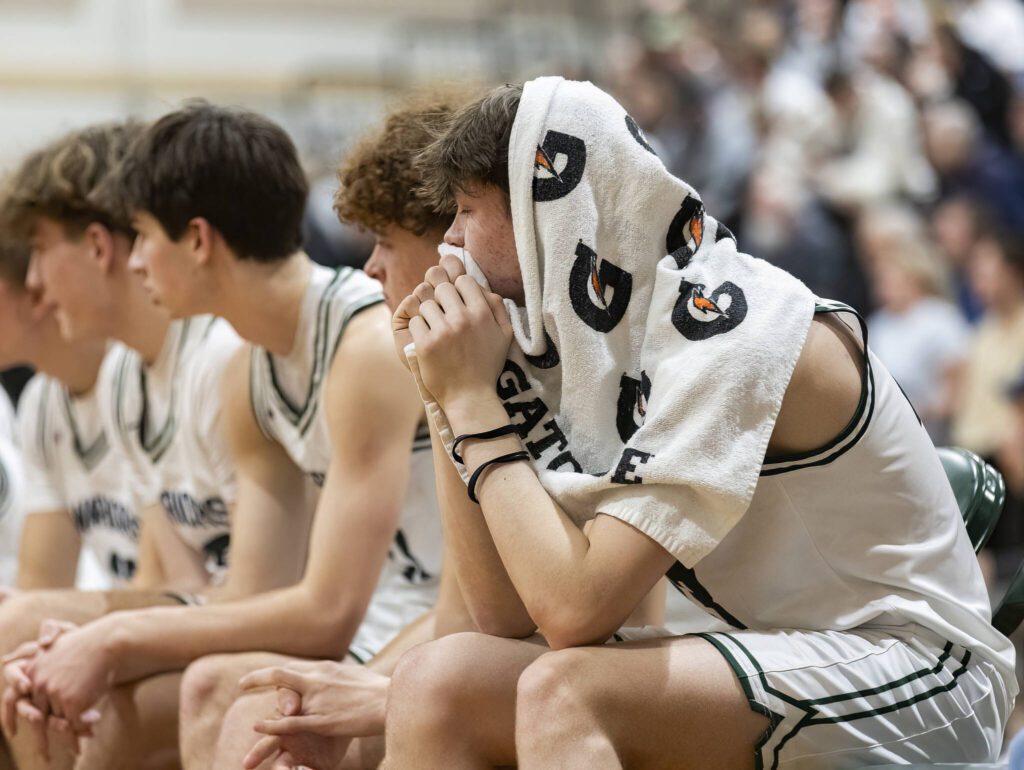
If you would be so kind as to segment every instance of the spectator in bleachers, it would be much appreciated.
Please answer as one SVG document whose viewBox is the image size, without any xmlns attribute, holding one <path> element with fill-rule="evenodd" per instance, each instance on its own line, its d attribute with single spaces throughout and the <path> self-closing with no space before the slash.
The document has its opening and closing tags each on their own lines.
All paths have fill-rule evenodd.
<svg viewBox="0 0 1024 770">
<path fill-rule="evenodd" d="M 949 24 L 937 24 L 934 36 L 938 47 L 938 60 L 950 81 L 952 94 L 971 105 L 989 137 L 1001 146 L 1008 147 L 1010 143 L 1009 128 L 1009 108 L 1013 93 L 1011 84 L 1007 77 L 992 64 L 986 55 L 963 42 L 955 29 Z M 1003 35 L 1009 34 L 1009 30 L 1004 30 Z M 1019 38 L 1016 46 L 1021 47 Z"/>
<path fill-rule="evenodd" d="M 925 111 L 924 118 L 926 145 L 929 159 L 939 175 L 940 191 L 943 198 L 956 195 L 963 195 L 988 204 L 1003 225 L 1017 232 L 1024 232 L 1024 174 L 1007 151 L 986 138 L 974 113 L 964 102 L 948 101 L 929 106 Z"/>
<path fill-rule="evenodd" d="M 910 211 L 896 207 L 865 211 L 858 229 L 863 250 L 867 256 L 878 310 L 869 317 L 869 337 L 872 348 L 898 382 L 915 408 L 936 445 L 948 443 L 955 380 L 967 356 L 969 327 L 957 308 L 947 299 L 948 271 L 927 236 L 925 224 Z"/>
<path fill-rule="evenodd" d="M 974 292 L 967 275 L 968 264 L 980 230 L 983 216 L 979 205 L 966 196 L 955 196 L 942 200 L 931 215 L 931 234 L 950 272 L 951 290 L 956 303 L 967 320 L 973 323 L 982 316 L 983 308 Z"/>
<path fill-rule="evenodd" d="M 833 205 L 845 211 L 855 213 L 861 208 L 887 198 L 906 197 L 916 200 L 927 200 L 935 190 L 935 179 L 922 151 L 917 113 L 910 95 L 896 82 L 881 75 L 862 70 L 854 71 L 838 68 L 829 73 L 825 81 L 825 88 L 836 114 L 836 151 L 833 157 L 821 167 L 816 175 L 817 188 Z"/>
<path fill-rule="evenodd" d="M 993 63 L 1008 75 L 1024 73 L 1024 47 L 1021 43 L 1024 38 L 1024 5 L 1018 0 L 956 0 L 956 27 L 963 40 L 977 50 L 986 52 Z"/>
<path fill-rule="evenodd" d="M 802 280 L 819 296 L 839 300 L 857 307 L 864 307 L 867 301 L 864 276 L 842 228 L 793 173 L 767 163 L 755 171 L 748 188 L 743 224 L 738 234 L 741 249 L 766 260 L 786 270 Z"/>
<path fill-rule="evenodd" d="M 969 271 L 972 287 L 986 310 L 970 344 L 971 349 L 964 375 L 952 430 L 952 442 L 977 453 L 1001 469 L 1004 465 L 1002 456 L 1011 437 L 1013 410 L 1005 391 L 1024 365 L 1024 250 L 1021 239 L 1003 230 L 991 229 L 981 235 L 972 253 Z M 997 554 L 1000 573 L 1004 575 L 1016 568 L 1020 554 L 1022 528 L 1020 503 L 1011 495 L 991 543 Z"/>
</svg>

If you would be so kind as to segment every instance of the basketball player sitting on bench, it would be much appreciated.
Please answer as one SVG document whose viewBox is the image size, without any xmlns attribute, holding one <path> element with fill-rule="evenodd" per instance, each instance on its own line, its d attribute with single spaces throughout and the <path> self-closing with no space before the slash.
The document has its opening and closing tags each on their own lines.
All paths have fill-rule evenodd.
<svg viewBox="0 0 1024 770">
<path fill-rule="evenodd" d="M 423 406 L 391 346 L 390 319 L 377 283 L 351 268 L 335 270 L 314 265 L 301 250 L 300 223 L 308 188 L 294 147 L 282 128 L 252 113 L 199 104 L 165 115 L 146 132 L 124 163 L 119 183 L 138 235 L 132 259 L 159 303 L 178 318 L 210 311 L 228 320 L 250 344 L 229 363 L 224 379 L 225 413 L 223 422 L 239 473 L 238 521 L 234 534 L 231 577 L 260 583 L 263 590 L 298 582 L 258 596 L 197 606 L 120 613 L 63 636 L 37 663 L 51 696 L 70 703 L 73 722 L 113 684 L 136 681 L 162 671 L 178 671 L 207 655 L 187 671 L 182 688 L 183 762 L 188 768 L 237 764 L 260 736 L 225 734 L 230 746 L 217 741 L 226 709 L 258 709 L 248 723 L 266 714 L 261 697 L 236 700 L 238 679 L 254 669 L 291 662 L 290 656 L 368 661 L 400 630 L 434 606 L 441 569 L 441 533 L 427 433 L 419 432 Z M 309 481 L 322 486 L 311 522 L 304 503 Z"/>
<path fill-rule="evenodd" d="M 184 601 L 196 591 L 206 591 L 222 572 L 235 480 L 218 435 L 207 429 L 217 418 L 219 400 L 192 398 L 218 378 L 224 361 L 238 341 L 224 322 L 175 323 L 148 299 L 140 278 L 127 268 L 134 233 L 122 209 L 99 200 L 98 193 L 140 128 L 131 124 L 105 124 L 74 131 L 28 156 L 10 179 L 3 207 L 5 228 L 29 239 L 32 250 L 27 285 L 37 304 L 54 314 L 62 335 L 84 359 L 103 338 L 116 339 L 103 359 L 87 398 L 62 403 L 57 384 L 50 405 L 22 418 L 36 423 L 35 438 L 49 454 L 48 474 L 66 466 L 67 474 L 57 481 L 67 489 L 70 505 L 100 497 L 101 514 L 117 528 L 131 529 L 132 510 L 140 511 L 143 520 L 138 562 L 129 590 L 83 592 L 51 591 L 16 596 L 0 607 L 5 651 L 40 634 L 40 620 L 51 619 L 84 623 L 114 611 Z M 177 680 L 158 678 L 139 687 L 116 691 L 100 733 L 128 737 L 120 758 L 127 762 L 174 745 L 173 737 L 150 728 L 176 702 Z M 16 711 L 26 717 L 30 730 L 19 730 L 10 745 L 21 770 L 46 765 L 46 694 L 32 701 L 24 695 L 37 661 L 20 655 L 4 669 L 10 685 L 4 695 L 4 724 L 10 738 L 17 728 Z M 131 538 L 117 538 L 111 560 L 119 577 L 131 571 Z M 63 752 L 52 757 L 50 767 L 69 767 L 74 758 Z M 105 739 L 98 734 L 88 749 L 100 749 Z M 23 408 L 32 409 L 34 385 Z M 51 713 L 66 727 L 60 708 Z M 108 532 L 102 541 L 109 548 L 112 540 Z M 32 355 L 55 354 L 38 348 Z M 41 419 L 50 427 L 40 432 Z M 59 517 L 46 518 L 54 526 Z"/>
<path fill-rule="evenodd" d="M 425 400 L 463 480 L 439 490 L 459 519 L 449 542 L 466 603 L 486 634 L 458 634 L 414 648 L 399 661 L 388 695 L 386 767 L 522 767 L 829 768 L 918 761 L 979 762 L 995 759 L 1016 690 L 1013 648 L 992 626 L 985 588 L 957 506 L 931 442 L 894 380 L 867 349 L 863 323 L 850 309 L 817 300 L 793 277 L 739 251 L 729 231 L 704 211 L 696 192 L 667 172 L 633 120 L 594 85 L 543 78 L 520 86 L 503 86 L 464 108 L 421 159 L 429 192 L 439 204 L 454 199 L 459 209 L 446 238 L 465 258 L 445 257 L 400 308 L 394 320 L 399 344 L 413 342 Z M 666 574 L 691 598 L 734 629 L 677 638 L 655 629 L 621 629 L 637 601 Z M 522 641 L 537 631 L 546 644 Z"/>
</svg>

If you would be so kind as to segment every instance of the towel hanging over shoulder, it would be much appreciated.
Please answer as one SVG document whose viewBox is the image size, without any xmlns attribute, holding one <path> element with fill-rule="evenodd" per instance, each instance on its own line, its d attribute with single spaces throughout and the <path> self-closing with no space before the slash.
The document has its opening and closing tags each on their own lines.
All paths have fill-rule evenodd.
<svg viewBox="0 0 1024 770">
<path fill-rule="evenodd" d="M 636 124 L 616 101 L 591 84 L 548 77 L 526 83 L 511 136 L 509 167 L 512 219 L 525 293 L 525 308 L 509 303 L 516 339 L 496 387 L 548 493 L 579 525 L 602 512 L 626 521 L 659 543 L 690 568 L 720 543 L 748 508 L 781 403 L 813 317 L 816 298 L 801 282 L 782 270 L 738 251 L 732 233 L 706 213 L 696 191 L 666 171 Z M 452 434 L 436 404 L 427 404 L 449 448 Z"/>
</svg>

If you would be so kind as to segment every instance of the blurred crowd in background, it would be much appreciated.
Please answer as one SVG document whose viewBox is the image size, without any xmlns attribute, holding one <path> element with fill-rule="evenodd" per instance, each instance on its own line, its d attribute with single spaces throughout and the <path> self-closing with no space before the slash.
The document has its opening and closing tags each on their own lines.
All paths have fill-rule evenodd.
<svg viewBox="0 0 1024 770">
<path fill-rule="evenodd" d="M 608 58 L 608 71 L 599 76 L 631 111 L 672 171 L 698 189 L 709 211 L 736 232 L 741 249 L 792 271 L 820 296 L 848 302 L 868 317 L 871 346 L 905 391 L 937 445 L 954 444 L 975 451 L 1002 470 L 1010 491 L 1008 506 L 992 542 L 993 566 L 1004 579 L 1017 568 L 1024 550 L 1024 84 L 1024 4 L 1019 0 L 848 0 L 804 0 L 748 2 L 652 0 L 636 22 L 635 34 Z"/>
</svg>

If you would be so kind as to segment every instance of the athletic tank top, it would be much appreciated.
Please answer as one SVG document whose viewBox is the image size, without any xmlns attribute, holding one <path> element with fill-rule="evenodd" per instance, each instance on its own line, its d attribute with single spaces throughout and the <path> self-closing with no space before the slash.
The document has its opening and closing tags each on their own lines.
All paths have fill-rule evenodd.
<svg viewBox="0 0 1024 770">
<path fill-rule="evenodd" d="M 667 573 L 671 581 L 695 602 L 736 628 L 843 630 L 865 626 L 880 627 L 917 623 L 989 660 L 1003 673 L 1010 698 L 1017 692 L 1012 644 L 992 627 L 989 598 L 954 495 L 929 436 L 895 380 L 867 347 L 867 328 L 854 310 L 838 303 L 820 302 L 816 312 L 837 314 L 861 340 L 864 352 L 862 394 L 856 413 L 842 433 L 821 450 L 765 460 L 749 509 L 721 543 L 691 570 L 678 563 Z"/>
<path fill-rule="evenodd" d="M 221 381 L 225 366 L 242 342 L 227 321 L 209 316 L 197 316 L 172 322 L 157 360 L 150 366 L 144 366 L 138 353 L 122 345 L 107 374 L 113 380 L 110 392 L 116 439 L 135 471 L 139 511 L 159 501 L 180 537 L 203 557 L 208 574 L 215 583 L 221 581 L 226 573 L 230 538 L 229 507 L 234 504 L 236 492 L 234 471 L 219 422 L 221 410 Z"/>
<path fill-rule="evenodd" d="M 0 585 L 13 585 L 17 575 L 17 557 L 24 510 L 23 501 L 24 483 L 21 454 L 18 445 L 14 410 L 6 391 L 0 386 Z"/>
<path fill-rule="evenodd" d="M 293 349 L 287 356 L 275 356 L 264 348 L 253 346 L 250 361 L 250 391 L 254 416 L 264 435 L 280 444 L 298 466 L 322 487 L 330 461 L 331 447 L 325 408 L 322 399 L 324 382 L 349 321 L 361 311 L 384 301 L 379 284 L 360 271 L 345 267 L 336 270 L 314 265 L 303 302 Z M 409 486 L 395 538 L 364 619 L 349 651 L 361 658 L 369 658 L 383 647 L 401 628 L 432 607 L 435 599 L 441 563 L 441 527 L 436 495 L 428 429 L 424 425 L 411 446 Z M 344 372 L 338 376 L 360 376 L 359 372 Z"/>
<path fill-rule="evenodd" d="M 36 374 L 23 390 L 18 412 L 27 488 L 24 503 L 26 514 L 65 511 L 71 518 L 84 546 L 90 550 L 113 586 L 123 586 L 133 577 L 138 556 L 139 522 L 134 506 L 129 474 L 125 472 L 124 461 L 111 447 L 101 409 L 104 396 L 97 386 L 84 395 L 74 397 L 60 381 L 42 374 Z"/>
</svg>

